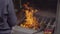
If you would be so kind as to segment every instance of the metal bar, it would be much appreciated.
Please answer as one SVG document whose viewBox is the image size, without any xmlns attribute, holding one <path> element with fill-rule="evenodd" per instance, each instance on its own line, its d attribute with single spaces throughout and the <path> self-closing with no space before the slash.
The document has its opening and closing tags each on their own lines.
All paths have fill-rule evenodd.
<svg viewBox="0 0 60 34">
<path fill-rule="evenodd" d="M 58 0 L 57 3 L 57 9 L 56 20 L 56 27 L 54 33 L 55 34 L 60 34 L 60 0 Z"/>
</svg>

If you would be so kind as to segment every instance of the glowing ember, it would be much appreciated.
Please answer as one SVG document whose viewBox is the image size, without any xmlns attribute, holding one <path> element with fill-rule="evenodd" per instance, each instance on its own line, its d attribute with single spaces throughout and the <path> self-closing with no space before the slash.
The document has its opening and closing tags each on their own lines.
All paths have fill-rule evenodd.
<svg viewBox="0 0 60 34">
<path fill-rule="evenodd" d="M 39 28 L 39 24 L 35 17 L 33 16 L 34 10 L 25 10 L 25 14 L 26 18 L 25 21 L 27 21 L 20 25 L 21 26 L 27 28 L 35 29 L 35 30 Z"/>
</svg>

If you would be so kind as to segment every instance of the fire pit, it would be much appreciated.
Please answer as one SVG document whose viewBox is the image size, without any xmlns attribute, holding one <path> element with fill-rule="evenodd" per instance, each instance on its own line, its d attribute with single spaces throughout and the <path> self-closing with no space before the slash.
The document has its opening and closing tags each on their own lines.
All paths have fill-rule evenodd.
<svg viewBox="0 0 60 34">
<path fill-rule="evenodd" d="M 55 20 L 55 17 L 50 17 L 50 18 L 42 16 L 42 19 L 37 17 L 37 14 L 36 13 L 40 11 L 38 10 L 28 6 L 26 3 L 24 6 L 25 10 L 24 8 L 23 10 L 25 14 L 25 18 L 23 22 L 24 23 L 19 24 L 20 27 L 22 27 L 30 29 L 38 30 L 42 27 L 40 26 L 44 27 L 42 28 L 46 27 L 46 22 L 48 21 L 47 25 L 49 22 L 48 20 L 52 21 L 49 23 L 53 22 L 51 23 L 55 22 L 52 20 Z M 42 20 L 37 20 L 37 18 L 40 19 Z M 41 16 L 39 15 L 38 15 L 39 17 Z M 39 21 L 41 22 L 38 22 Z"/>
<path fill-rule="evenodd" d="M 32 29 L 32 28 L 26 28 L 21 26 L 19 26 L 24 23 L 21 23 L 20 25 L 16 26 L 13 28 L 14 34 L 44 34 L 44 32 L 47 32 L 47 30 L 49 30 L 48 32 L 50 31 L 52 33 L 54 29 L 54 28 L 56 26 L 52 27 L 53 25 L 55 25 L 55 19 L 53 18 L 50 19 L 49 18 L 47 19 L 45 18 L 45 22 L 44 19 L 42 19 L 40 24 L 41 24 L 40 28 L 37 30 L 36 29 Z M 52 26 L 49 28 L 49 26 Z M 51 31 L 49 29 L 51 29 Z M 46 28 L 48 28 L 46 29 Z"/>
<path fill-rule="evenodd" d="M 19 33 L 18 34 L 40 34 L 41 33 L 41 34 L 44 34 L 44 32 L 47 32 L 47 30 L 49 30 L 49 32 L 53 33 L 55 26 L 53 27 L 52 26 L 55 25 L 55 16 L 52 15 L 50 16 L 50 15 L 48 16 L 48 12 L 47 15 L 40 16 L 42 15 L 41 13 L 43 12 L 41 12 L 39 13 L 39 12 L 36 13 L 36 15 L 33 15 L 34 13 L 33 11 L 28 11 L 28 10 L 25 10 L 25 17 L 22 19 L 19 20 L 20 24 L 19 24 L 13 28 L 13 31 L 16 32 L 15 34 Z M 51 27 L 49 27 L 50 25 Z M 50 29 L 52 30 L 50 31 Z M 26 20 L 24 21 L 24 20 Z M 46 30 L 46 29 L 48 29 Z M 44 14 L 45 14 L 45 13 Z M 51 13 L 52 14 L 52 13 Z M 38 16 L 38 17 L 37 17 Z M 52 29 L 51 28 L 52 28 Z"/>
<path fill-rule="evenodd" d="M 49 1 L 48 2 L 46 2 L 47 0 L 45 0 L 45 1 L 40 3 L 40 1 L 37 0 L 35 0 L 33 3 L 32 1 L 30 1 L 23 4 L 23 2 L 22 2 L 22 8 L 21 11 L 17 14 L 17 18 L 18 18 L 19 24 L 13 28 L 13 31 L 16 32 L 15 34 L 53 34 L 55 27 L 56 24 L 55 23 L 56 23 L 56 5 L 55 4 L 54 5 L 52 4 L 52 5 L 48 4 Z M 40 5 L 38 4 L 39 1 Z M 29 2 L 31 2 L 31 4 Z M 36 4 L 34 2 L 36 2 Z M 31 6 L 32 4 L 33 6 Z M 26 0 L 27 1 L 27 0 Z M 38 1 L 38 2 L 37 1 Z M 46 4 L 46 5 L 45 4 Z M 39 5 L 39 6 L 38 6 Z M 44 5 L 44 6 L 43 5 Z M 54 6 L 54 7 L 53 7 Z"/>
</svg>

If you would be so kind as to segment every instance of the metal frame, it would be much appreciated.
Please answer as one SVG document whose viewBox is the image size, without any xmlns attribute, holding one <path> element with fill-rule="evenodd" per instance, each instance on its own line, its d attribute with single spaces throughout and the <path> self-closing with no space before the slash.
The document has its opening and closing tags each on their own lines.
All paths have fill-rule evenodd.
<svg viewBox="0 0 60 34">
<path fill-rule="evenodd" d="M 57 3 L 57 7 L 56 18 L 56 27 L 54 33 L 55 34 L 60 34 L 60 0 L 56 1 L 59 3 Z"/>
</svg>

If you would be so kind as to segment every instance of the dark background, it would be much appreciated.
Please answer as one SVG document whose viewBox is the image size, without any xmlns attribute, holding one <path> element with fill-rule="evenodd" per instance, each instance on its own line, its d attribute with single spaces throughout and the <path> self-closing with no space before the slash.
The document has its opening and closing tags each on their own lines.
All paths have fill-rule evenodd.
<svg viewBox="0 0 60 34">
<path fill-rule="evenodd" d="M 21 0 L 21 2 L 22 4 L 26 2 L 30 2 L 31 5 L 36 8 L 45 9 L 49 9 L 47 8 L 52 9 L 56 9 L 57 5 L 57 0 Z"/>
<path fill-rule="evenodd" d="M 57 0 L 15 0 L 14 3 L 15 9 L 19 9 L 18 10 L 19 13 L 22 7 L 22 3 L 23 4 L 27 2 L 30 2 L 30 4 L 33 8 L 43 10 L 48 10 L 46 11 L 50 10 L 50 12 L 56 13 L 57 9 L 56 11 L 57 7 Z M 21 4 L 20 5 L 20 3 L 21 3 Z"/>
</svg>

